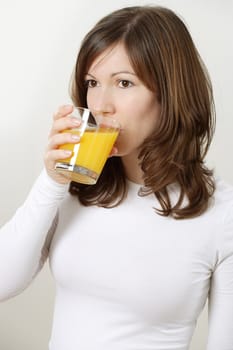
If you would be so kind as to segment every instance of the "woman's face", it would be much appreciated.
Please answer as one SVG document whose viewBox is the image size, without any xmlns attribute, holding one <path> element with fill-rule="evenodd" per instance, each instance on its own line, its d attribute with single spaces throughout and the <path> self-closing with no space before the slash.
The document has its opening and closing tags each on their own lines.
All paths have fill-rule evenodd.
<svg viewBox="0 0 233 350">
<path fill-rule="evenodd" d="M 127 53 L 122 44 L 119 44 L 112 49 L 108 49 L 95 60 L 87 73 L 85 78 L 88 89 L 87 92 L 87 105 L 94 115 L 101 114 L 111 117 L 119 121 L 122 128 L 116 143 L 116 147 L 118 151 L 117 155 L 124 157 L 133 154 L 137 156 L 139 152 L 139 148 L 145 139 L 149 136 L 156 126 L 156 122 L 160 114 L 160 105 L 157 99 L 156 94 L 149 90 L 137 76 L 134 71 L 128 57 Z"/>
</svg>

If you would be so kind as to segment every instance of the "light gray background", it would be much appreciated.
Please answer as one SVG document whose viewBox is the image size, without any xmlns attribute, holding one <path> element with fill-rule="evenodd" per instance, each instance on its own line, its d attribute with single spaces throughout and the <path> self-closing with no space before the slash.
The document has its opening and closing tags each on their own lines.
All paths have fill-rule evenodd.
<svg viewBox="0 0 233 350">
<path fill-rule="evenodd" d="M 28 0 L 0 0 L 0 42 L 1 46 L 0 63 L 0 164 L 0 225 L 9 219 L 24 199 L 43 166 L 43 154 L 46 143 L 52 115 L 59 105 L 69 102 L 68 88 L 70 76 L 74 65 L 78 47 L 83 36 L 98 19 L 112 10 L 123 6 L 149 3 L 145 1 L 128 1 L 118 0 L 117 2 L 89 0 L 82 1 L 74 0 L 42 0 L 38 1 Z M 208 163 L 215 168 L 218 175 L 233 184 L 233 172 L 232 159 L 233 143 L 232 139 L 233 123 L 232 103 L 233 71 L 233 47 L 231 34 L 233 30 L 233 0 L 165 0 L 163 1 L 150 1 L 150 3 L 171 7 L 183 17 L 208 68 L 213 82 L 217 113 L 217 131 L 208 158 Z M 29 288 L 20 295 L 0 305 L 0 350 L 46 350 L 51 328 L 54 294 L 54 283 L 50 274 L 48 264 Z M 191 350 L 204 350 L 207 330 L 207 307 L 200 317 L 193 339 Z"/>
</svg>

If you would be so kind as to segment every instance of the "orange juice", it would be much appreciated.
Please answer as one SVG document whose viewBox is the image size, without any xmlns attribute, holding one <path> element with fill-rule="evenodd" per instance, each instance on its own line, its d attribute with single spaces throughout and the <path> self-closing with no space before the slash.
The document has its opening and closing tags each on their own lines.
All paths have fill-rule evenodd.
<svg viewBox="0 0 233 350">
<path fill-rule="evenodd" d="M 119 130 L 112 128 L 106 127 L 100 127 L 98 130 L 94 129 L 86 129 L 81 138 L 80 143 L 74 144 L 67 144 L 60 146 L 60 149 L 68 150 L 72 151 L 72 156 L 64 160 L 60 160 L 56 167 L 56 169 L 62 173 L 67 176 L 66 170 L 69 172 L 68 177 L 75 181 L 85 183 L 91 184 L 95 184 L 109 155 L 116 139 L 118 135 Z M 80 135 L 80 131 L 77 129 L 63 131 L 75 134 Z M 68 168 L 65 166 L 68 165 Z"/>
</svg>

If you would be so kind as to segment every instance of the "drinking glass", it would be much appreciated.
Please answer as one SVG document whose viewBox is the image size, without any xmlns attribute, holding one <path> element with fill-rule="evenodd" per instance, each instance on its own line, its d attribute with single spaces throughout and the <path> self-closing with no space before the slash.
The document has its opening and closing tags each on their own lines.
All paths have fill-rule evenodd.
<svg viewBox="0 0 233 350">
<path fill-rule="evenodd" d="M 71 115 L 79 119 L 81 123 L 79 127 L 62 131 L 77 134 L 80 138 L 80 142 L 76 144 L 65 144 L 59 147 L 61 149 L 72 151 L 72 155 L 68 159 L 58 160 L 55 166 L 56 171 L 62 174 L 73 181 L 90 185 L 96 183 L 100 175 L 106 161 L 110 153 L 119 133 L 120 127 L 119 123 L 115 120 L 113 118 L 101 115 L 97 115 L 93 116 L 89 109 L 81 107 L 75 107 Z"/>
</svg>

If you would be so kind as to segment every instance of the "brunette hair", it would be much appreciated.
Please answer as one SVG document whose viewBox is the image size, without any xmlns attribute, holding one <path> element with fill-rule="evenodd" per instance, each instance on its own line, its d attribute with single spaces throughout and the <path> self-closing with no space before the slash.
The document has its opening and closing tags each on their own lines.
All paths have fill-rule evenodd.
<svg viewBox="0 0 233 350">
<path fill-rule="evenodd" d="M 155 210 L 160 214 L 177 218 L 188 218 L 198 216 L 207 209 L 209 201 L 215 190 L 215 184 L 213 178 L 213 172 L 205 166 L 204 159 L 212 139 L 215 126 L 215 114 L 211 82 L 204 64 L 183 21 L 171 9 L 155 6 L 138 6 L 124 8 L 116 11 L 101 19 L 86 36 L 83 41 L 78 55 L 71 87 L 71 96 L 75 105 L 87 106 L 86 96 L 87 92 L 84 82 L 84 77 L 94 60 L 105 50 L 123 42 L 133 68 L 141 81 L 152 91 L 156 91 L 161 107 L 161 114 L 157 122 L 155 131 L 144 141 L 141 147 L 139 157 L 140 164 L 143 171 L 145 186 L 139 194 L 144 195 L 154 193 L 160 204 L 161 208 Z M 113 157 L 108 159 L 103 171 L 96 185 L 83 185 L 73 182 L 69 185 L 71 194 L 76 194 L 83 205 L 96 205 L 106 207 L 112 207 L 119 204 L 124 198 L 127 192 L 127 184 L 123 166 L 120 157 Z M 176 183 L 179 187 L 179 196 L 176 203 L 171 202 L 169 185 Z"/>
</svg>

